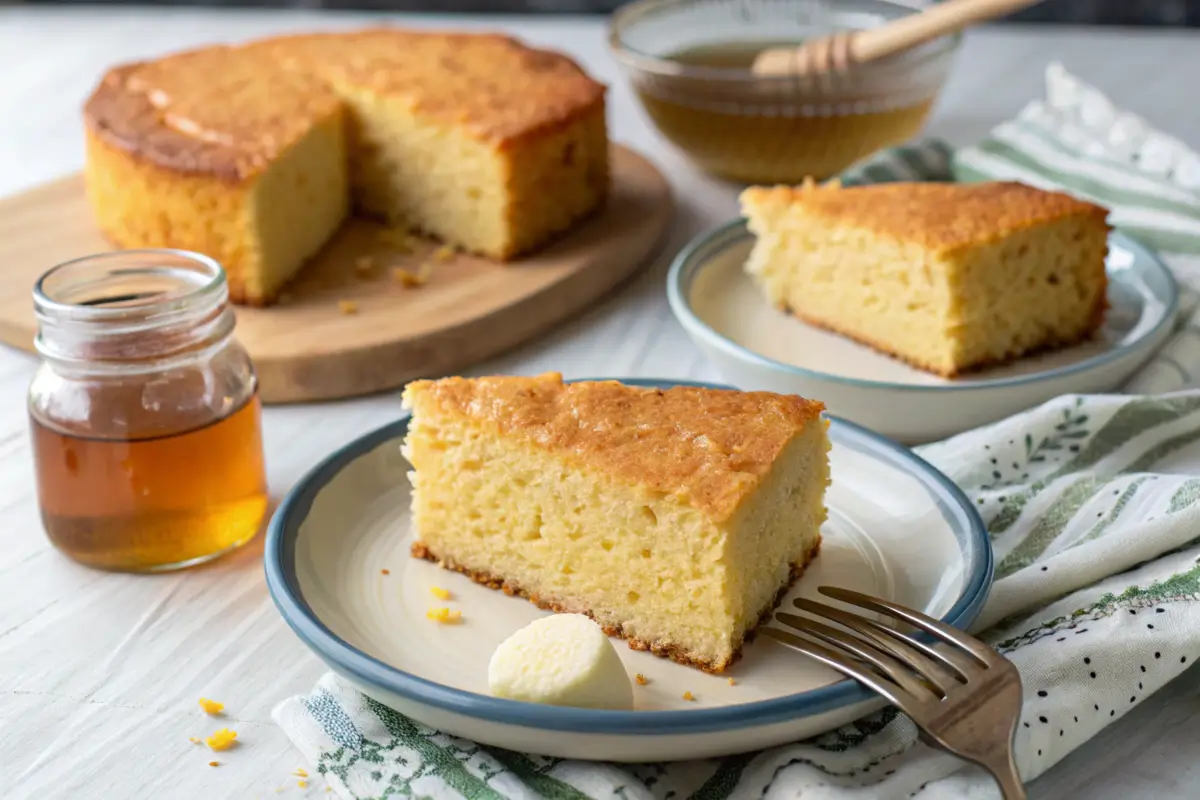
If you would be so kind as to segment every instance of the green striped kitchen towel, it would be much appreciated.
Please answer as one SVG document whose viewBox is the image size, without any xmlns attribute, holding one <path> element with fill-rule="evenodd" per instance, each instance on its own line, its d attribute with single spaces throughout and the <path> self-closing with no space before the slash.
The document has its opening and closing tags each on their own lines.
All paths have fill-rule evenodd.
<svg viewBox="0 0 1200 800">
<path fill-rule="evenodd" d="M 1020 669 L 1025 691 L 1024 715 L 1016 739 L 1017 761 L 1026 780 L 1036 777 L 1188 667 L 1200 654 L 1200 477 L 1200 432 L 1200 391 L 1178 391 L 1187 381 L 1183 372 L 1154 363 L 1136 379 L 1140 394 L 1060 397 L 1022 414 L 918 450 L 962 488 L 987 523 L 995 551 L 998 577 L 975 631 L 1001 649 Z M 311 771 L 344 798 L 658 798 L 809 798 L 813 800 L 996 798 L 995 786 L 979 769 L 920 744 L 910 719 L 889 710 L 809 741 L 725 759 L 642 765 L 579 762 L 525 755 L 469 742 L 426 728 L 371 700 L 331 673 L 305 695 L 285 699 L 273 716 L 311 765 Z M 1138 171 L 1134 165 L 1160 164 L 1145 153 L 1129 160 L 1078 146 L 1069 126 L 1046 120 L 1096 118 L 1095 112 L 1073 113 L 1059 86 L 1071 78 L 1051 67 L 1049 96 L 979 145 L 955 154 L 937 141 L 890 151 L 847 173 L 846 182 L 989 176 L 1064 186 L 1112 207 L 1115 220 L 1163 251 L 1187 285 L 1194 219 L 1183 214 L 1188 189 L 1176 170 Z M 1200 359 L 1186 357 L 1198 343 L 1193 338 L 1176 358 L 1190 371 Z M 1072 91 L 1095 101 L 1094 92 L 1075 83 Z"/>
</svg>

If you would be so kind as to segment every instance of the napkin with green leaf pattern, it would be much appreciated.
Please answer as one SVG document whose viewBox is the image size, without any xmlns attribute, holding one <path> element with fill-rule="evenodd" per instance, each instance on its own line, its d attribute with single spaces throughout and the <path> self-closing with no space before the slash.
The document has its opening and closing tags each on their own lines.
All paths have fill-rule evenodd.
<svg viewBox="0 0 1200 800">
<path fill-rule="evenodd" d="M 1018 763 L 1026 780 L 1033 779 L 1189 666 L 1200 654 L 1200 477 L 1200 419 L 1200 392 L 1184 390 L 1200 367 L 1200 330 L 1188 304 L 1175 337 L 1131 382 L 1131 394 L 1061 397 L 1019 415 L 917 451 L 955 481 L 976 505 L 991 534 L 997 566 L 995 587 L 974 630 L 1010 657 L 1022 673 L 1026 701 L 1016 743 Z M 998 797 L 993 784 L 979 769 L 919 743 L 912 721 L 890 709 L 810 741 L 724 759 L 644 765 L 590 763 L 526 755 L 472 743 L 428 729 L 378 704 L 330 673 L 307 695 L 286 699 L 274 710 L 275 718 L 317 772 L 344 798 L 424 797 L 437 798 L 811 798 L 822 800 L 916 796 L 922 800 Z M 1186 148 L 1115 108 L 1099 94 L 1053 65 L 1047 75 L 1048 93 L 977 146 L 954 153 L 936 141 L 889 151 L 848 172 L 845 182 L 1001 178 L 1064 188 L 1112 208 L 1112 222 L 1160 251 L 1184 287 L 1200 288 L 1200 163 Z"/>
</svg>

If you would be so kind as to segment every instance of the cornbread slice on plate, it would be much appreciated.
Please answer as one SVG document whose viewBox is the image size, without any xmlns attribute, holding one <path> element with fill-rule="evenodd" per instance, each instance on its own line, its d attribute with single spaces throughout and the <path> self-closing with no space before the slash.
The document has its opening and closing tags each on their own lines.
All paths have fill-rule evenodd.
<svg viewBox="0 0 1200 800">
<path fill-rule="evenodd" d="M 404 391 L 404 403 L 413 411 L 404 450 L 412 466 L 415 554 L 549 609 L 591 615 L 611 635 L 627 638 L 632 646 L 718 673 L 738 658 L 743 645 L 817 553 L 825 510 L 829 443 L 821 404 L 793 396 L 686 387 L 659 390 L 626 386 L 615 381 L 564 383 L 558 374 L 535 377 L 454 378 L 413 382 Z"/>
<path fill-rule="evenodd" d="M 844 335 L 946 378 L 986 365 L 1008 361 L 1033 352 L 1075 344 L 1091 336 L 1102 325 L 1106 304 L 1107 210 L 1065 194 L 1006 182 L 973 184 L 899 183 L 864 186 L 751 187 L 741 194 L 742 209 L 757 240 L 745 267 L 772 304 L 810 323 Z"/>
<path fill-rule="evenodd" d="M 542 245 L 602 205 L 610 183 L 603 88 L 565 56 L 529 48 L 505 36 L 407 31 L 383 28 L 355 32 L 282 37 L 234 47 L 218 46 L 110 70 L 86 104 L 88 195 L 100 228 L 120 247 L 182 247 L 212 255 L 227 269 L 234 303 L 271 304 L 284 283 L 332 236 L 350 209 L 440 237 L 450 245 L 505 261 Z"/>
</svg>

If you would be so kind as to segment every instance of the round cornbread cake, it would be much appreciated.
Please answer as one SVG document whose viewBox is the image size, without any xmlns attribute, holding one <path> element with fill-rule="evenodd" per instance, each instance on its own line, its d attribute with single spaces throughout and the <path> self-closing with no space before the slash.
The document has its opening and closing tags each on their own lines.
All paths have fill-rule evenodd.
<svg viewBox="0 0 1200 800">
<path fill-rule="evenodd" d="M 603 87 L 563 55 L 534 49 L 500 35 L 420 32 L 381 28 L 354 32 L 288 36 L 237 46 L 217 46 L 115 68 L 106 75 L 85 106 L 87 150 L 85 177 L 89 199 L 101 231 L 120 247 L 175 247 L 202 252 L 219 260 L 227 271 L 234 303 L 268 305 L 300 267 L 328 241 L 351 210 L 433 235 L 461 249 L 506 261 L 537 247 L 601 206 L 609 183 Z"/>
</svg>

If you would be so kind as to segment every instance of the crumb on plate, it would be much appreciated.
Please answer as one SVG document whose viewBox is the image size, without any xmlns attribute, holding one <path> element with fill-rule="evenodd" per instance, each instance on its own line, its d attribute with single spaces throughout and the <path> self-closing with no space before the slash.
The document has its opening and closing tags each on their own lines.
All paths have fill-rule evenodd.
<svg viewBox="0 0 1200 800">
<path fill-rule="evenodd" d="M 210 767 L 218 767 L 220 762 L 214 760 L 214 761 L 207 762 Z"/>
<path fill-rule="evenodd" d="M 439 599 L 444 600 L 451 600 L 451 592 L 441 587 L 433 586 L 430 590 L 433 595 Z"/>
<path fill-rule="evenodd" d="M 358 305 L 356 301 L 343 299 L 338 301 L 338 307 L 340 312 L 345 315 L 352 315 L 358 313 Z"/>
<path fill-rule="evenodd" d="M 205 739 L 206 743 L 212 751 L 220 751 L 227 750 L 234 746 L 237 737 L 237 733 L 227 728 L 224 728 L 217 731 Z"/>
<path fill-rule="evenodd" d="M 381 569 L 381 574 L 384 575 L 390 575 L 390 570 L 386 568 L 382 568 L 384 569 Z"/>
<path fill-rule="evenodd" d="M 195 737 L 189 737 L 189 742 L 198 745 L 203 743 L 201 738 Z"/>
<path fill-rule="evenodd" d="M 421 264 L 418 268 L 417 273 L 402 267 L 395 267 L 392 272 L 393 278 L 403 286 L 415 288 L 424 285 L 428 280 L 432 272 L 432 267 L 427 264 Z"/>
<path fill-rule="evenodd" d="M 297 781 L 297 786 L 302 789 L 306 789 L 308 785 L 306 780 L 301 779 Z"/>
<path fill-rule="evenodd" d="M 436 622 L 443 624 L 452 624 L 461 621 L 461 611 L 453 611 L 448 608 L 432 608 L 426 614 L 427 618 Z"/>
<path fill-rule="evenodd" d="M 689 701 L 694 701 L 695 699 L 694 695 L 689 691 L 683 692 L 682 699 Z"/>
<path fill-rule="evenodd" d="M 644 675 L 638 672 L 635 676 L 635 680 L 636 684 L 642 686 L 647 685 L 648 681 Z"/>
<path fill-rule="evenodd" d="M 726 680 L 728 680 L 728 685 L 732 686 L 736 685 L 736 680 L 732 677 L 730 677 Z"/>
<path fill-rule="evenodd" d="M 301 778 L 305 778 L 309 777 L 308 773 L 302 768 L 298 768 L 292 772 L 293 775 Z"/>
<path fill-rule="evenodd" d="M 214 716 L 221 714 L 224 708 L 224 704 L 207 698 L 201 697 L 198 702 L 200 706 L 206 714 Z"/>
</svg>

